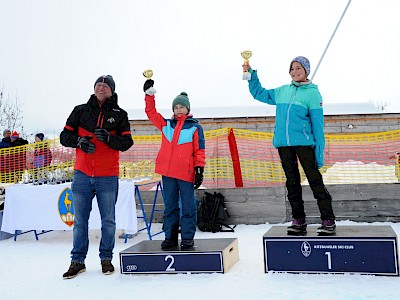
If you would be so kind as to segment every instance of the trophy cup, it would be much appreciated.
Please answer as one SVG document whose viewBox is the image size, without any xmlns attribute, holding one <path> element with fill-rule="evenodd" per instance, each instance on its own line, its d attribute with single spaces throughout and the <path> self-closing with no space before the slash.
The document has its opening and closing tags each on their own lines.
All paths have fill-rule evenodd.
<svg viewBox="0 0 400 300">
<path fill-rule="evenodd" d="M 153 75 L 153 71 L 149 69 L 142 72 L 143 76 L 147 79 L 144 86 L 145 92 L 146 94 L 151 96 L 155 94 L 156 92 L 156 91 L 153 86 L 154 82 L 151 78 Z"/>
<path fill-rule="evenodd" d="M 54 175 L 56 183 L 57 184 L 61 184 L 66 182 L 66 175 L 65 171 L 60 168 L 58 168 L 54 171 Z"/>
<path fill-rule="evenodd" d="M 244 50 L 246 51 L 241 52 L 241 55 L 244 60 L 244 65 L 247 65 L 249 61 L 249 59 L 252 55 L 252 51 L 248 50 Z M 251 78 L 251 74 L 247 71 L 245 72 L 243 72 L 242 80 L 250 80 Z"/>
<path fill-rule="evenodd" d="M 66 182 L 72 182 L 73 180 L 73 174 L 74 176 L 73 169 L 71 167 L 67 167 L 65 172 L 66 174 Z"/>
<path fill-rule="evenodd" d="M 29 183 L 30 179 L 30 175 L 26 169 L 22 175 L 22 183 L 27 184 Z"/>
<path fill-rule="evenodd" d="M 150 79 L 153 75 L 153 71 L 149 69 L 144 71 L 142 72 L 144 73 L 142 73 L 144 77 L 147 77 L 145 78 Z"/>
<path fill-rule="evenodd" d="M 51 185 L 55 184 L 55 175 L 53 171 L 46 170 L 44 171 L 45 177 L 44 183 L 47 184 Z"/>
<path fill-rule="evenodd" d="M 47 183 L 47 181 L 45 173 L 41 171 L 38 171 L 36 181 L 35 179 L 34 185 L 41 185 Z"/>
</svg>

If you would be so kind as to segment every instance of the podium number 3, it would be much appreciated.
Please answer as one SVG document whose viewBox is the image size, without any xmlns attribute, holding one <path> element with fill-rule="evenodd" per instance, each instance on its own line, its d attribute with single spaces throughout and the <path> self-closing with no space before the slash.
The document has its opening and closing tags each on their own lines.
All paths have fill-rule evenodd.
<svg viewBox="0 0 400 300">
<path fill-rule="evenodd" d="M 168 255 L 165 257 L 165 261 L 171 260 L 170 261 L 170 262 L 166 269 L 166 271 L 175 271 L 175 268 L 172 267 L 174 263 L 174 257 L 170 255 Z"/>
<path fill-rule="evenodd" d="M 331 253 L 329 252 L 325 252 L 326 257 L 327 255 L 328 263 L 328 268 L 329 270 L 332 269 Z"/>
</svg>

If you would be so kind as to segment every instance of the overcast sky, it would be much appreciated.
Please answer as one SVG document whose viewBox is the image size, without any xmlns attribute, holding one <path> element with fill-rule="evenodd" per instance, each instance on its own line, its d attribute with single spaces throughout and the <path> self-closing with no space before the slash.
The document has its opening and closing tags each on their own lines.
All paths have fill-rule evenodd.
<svg viewBox="0 0 400 300">
<path fill-rule="evenodd" d="M 74 106 L 86 102 L 93 91 L 93 85 L 98 76 L 106 73 L 114 76 L 120 107 L 127 109 L 144 109 L 142 85 L 145 79 L 141 74 L 144 69 L 153 68 L 158 108 L 167 108 L 182 90 L 189 94 L 193 115 L 196 116 L 196 107 L 210 107 L 210 117 L 214 106 L 253 106 L 261 104 L 250 97 L 247 85 L 241 78 L 242 50 L 249 49 L 254 51 L 250 63 L 258 71 L 264 87 L 273 88 L 289 83 L 289 63 L 294 56 L 302 55 L 310 58 L 312 75 L 348 0 L 307 0 L 303 1 L 287 0 L 200 0 L 157 0 L 145 1 L 123 0 L 71 0 L 67 1 L 49 0 L 0 0 L 0 83 L 11 98 L 17 97 L 23 106 L 24 124 L 26 133 L 61 129 Z M 388 104 L 388 112 L 400 112 L 400 85 L 397 76 L 400 65 L 400 0 L 353 0 L 314 79 L 319 88 L 325 103 L 354 102 L 364 103 L 373 101 Z"/>
</svg>

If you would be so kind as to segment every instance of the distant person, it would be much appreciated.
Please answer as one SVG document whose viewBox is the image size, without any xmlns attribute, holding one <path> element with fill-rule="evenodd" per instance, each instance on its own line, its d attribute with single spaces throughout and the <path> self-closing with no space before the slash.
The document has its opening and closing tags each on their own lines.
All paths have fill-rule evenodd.
<svg viewBox="0 0 400 300">
<path fill-rule="evenodd" d="M 18 132 L 14 130 L 10 136 L 11 143 L 10 144 L 12 147 L 21 146 L 28 144 L 28 141 L 20 137 Z"/>
<path fill-rule="evenodd" d="M 5 173 L 9 172 L 10 156 L 8 153 L 3 153 L 3 150 L 0 154 L 0 172 L 2 173 L 4 172 Z M 3 132 L 3 137 L 0 143 L 0 149 L 4 148 L 8 148 L 11 147 L 11 140 L 10 138 L 11 134 L 11 130 L 7 129 L 6 128 Z"/>
<path fill-rule="evenodd" d="M 101 261 L 102 273 L 106 275 L 114 273 L 115 269 L 112 262 L 116 231 L 115 214 L 115 205 L 117 200 L 119 184 L 118 180 L 119 172 L 119 151 L 127 151 L 133 144 L 127 113 L 117 103 L 118 98 L 115 92 L 115 83 L 111 75 L 99 76 L 94 85 L 94 92 L 87 103 L 76 106 L 68 118 L 64 129 L 60 135 L 60 141 L 63 146 L 76 148 L 76 157 L 72 187 L 74 210 L 73 247 L 71 254 L 71 263 L 67 272 L 63 274 L 63 279 L 71 279 L 86 270 L 85 263 L 89 245 L 88 232 L 88 226 L 89 216 L 92 209 L 92 199 L 96 196 L 101 218 L 101 239 L 99 249 L 99 256 Z"/>
<path fill-rule="evenodd" d="M 194 237 L 196 229 L 197 217 L 197 208 L 194 196 L 194 189 L 196 189 L 202 184 L 205 161 L 205 142 L 203 130 L 198 121 L 190 114 L 190 102 L 187 94 L 183 92 L 174 99 L 172 103 L 173 116 L 169 119 L 165 119 L 162 115 L 157 112 L 155 102 L 155 96 L 154 81 L 150 79 L 144 83 L 145 101 L 145 111 L 149 119 L 157 128 L 162 134 L 162 143 L 156 161 L 155 172 L 162 175 L 164 201 L 163 226 L 165 234 L 165 239 L 161 244 L 161 248 L 165 250 L 176 248 L 178 245 L 178 238 L 179 224 L 181 227 L 181 250 L 191 250 L 194 246 Z M 179 200 L 181 204 L 182 215 L 180 216 Z"/>
<path fill-rule="evenodd" d="M 50 165 L 52 160 L 52 153 L 50 149 L 49 143 L 47 141 L 43 141 L 44 139 L 44 135 L 43 133 L 39 133 L 35 135 L 35 146 L 33 163 L 35 168 L 39 168 L 46 167 Z"/>
<path fill-rule="evenodd" d="M 308 79 L 310 72 L 310 64 L 308 59 L 299 55 L 290 62 L 289 73 L 292 79 L 291 84 L 268 90 L 262 87 L 258 77 L 257 71 L 250 67 L 249 63 L 242 65 L 243 71 L 251 73 L 251 78 L 248 82 L 250 92 L 255 99 L 271 105 L 276 105 L 276 122 L 273 140 L 273 145 L 277 148 L 286 178 L 286 186 L 292 211 L 292 225 L 287 228 L 287 234 L 292 235 L 305 235 L 307 226 L 298 161 L 302 166 L 319 208 L 322 224 L 317 230 L 318 235 L 334 235 L 336 231 L 335 217 L 332 207 L 332 199 L 323 182 L 322 176 L 319 170 L 324 164 L 324 148 L 325 144 L 324 129 L 324 119 L 322 105 L 322 99 L 317 86 Z"/>
<path fill-rule="evenodd" d="M 0 143 L 0 148 L 6 148 L 11 147 L 11 137 L 10 139 L 11 134 L 11 130 L 7 129 L 6 128 L 3 132 L 3 137 L 1 142 Z"/>
<path fill-rule="evenodd" d="M 14 178 L 15 182 L 22 180 L 22 173 L 27 169 L 26 162 L 26 147 L 22 147 L 17 149 L 13 149 L 7 156 L 6 168 L 7 168 L 9 172 L 14 172 Z M 27 145 L 28 141 L 19 136 L 19 134 L 17 131 L 13 131 L 10 136 L 11 142 L 11 147 L 17 147 Z"/>
</svg>

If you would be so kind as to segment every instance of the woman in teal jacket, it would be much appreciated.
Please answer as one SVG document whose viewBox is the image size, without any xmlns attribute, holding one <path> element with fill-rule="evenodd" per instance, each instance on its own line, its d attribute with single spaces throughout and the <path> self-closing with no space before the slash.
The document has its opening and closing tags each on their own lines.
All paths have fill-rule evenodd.
<svg viewBox="0 0 400 300">
<path fill-rule="evenodd" d="M 291 235 L 302 235 L 306 233 L 307 224 L 304 209 L 304 202 L 302 198 L 302 191 L 298 161 L 300 161 L 320 210 L 322 225 L 316 230 L 319 235 L 332 235 L 336 232 L 335 218 L 332 208 L 332 199 L 323 182 L 322 176 L 318 169 L 324 165 L 324 148 L 325 144 L 324 131 L 324 119 L 322 105 L 322 99 L 317 86 L 306 77 L 310 74 L 310 64 L 307 58 L 299 56 L 291 60 L 289 72 L 292 79 L 291 84 L 268 90 L 262 87 L 256 71 L 252 69 L 248 63 L 243 65 L 243 71 L 251 73 L 251 78 L 248 82 L 250 92 L 255 99 L 271 105 L 276 105 L 276 122 L 273 141 L 273 145 L 278 149 L 282 166 L 286 176 L 286 185 L 288 192 L 288 198 L 291 205 L 293 218 L 292 225 L 288 227 L 287 233 Z"/>
</svg>

